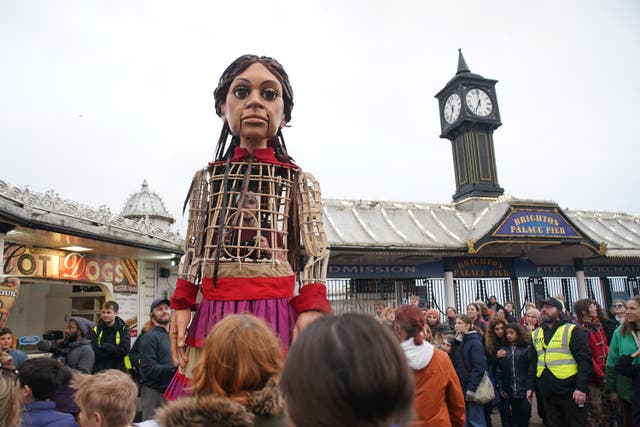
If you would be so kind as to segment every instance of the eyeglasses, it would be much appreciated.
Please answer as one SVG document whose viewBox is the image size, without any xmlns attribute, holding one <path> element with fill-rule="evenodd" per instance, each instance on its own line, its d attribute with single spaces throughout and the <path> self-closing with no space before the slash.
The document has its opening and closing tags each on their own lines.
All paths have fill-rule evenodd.
<svg viewBox="0 0 640 427">
<path fill-rule="evenodd" d="M 623 304 L 614 304 L 614 306 L 612 307 L 617 308 L 625 308 L 627 307 Z"/>
</svg>

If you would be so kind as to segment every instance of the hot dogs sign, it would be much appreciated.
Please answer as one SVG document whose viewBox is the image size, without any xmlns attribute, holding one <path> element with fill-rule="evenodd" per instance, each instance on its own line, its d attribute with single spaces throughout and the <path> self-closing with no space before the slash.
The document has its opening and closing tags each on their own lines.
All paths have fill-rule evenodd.
<svg viewBox="0 0 640 427">
<path fill-rule="evenodd" d="M 7 243 L 4 248 L 3 271 L 5 276 L 32 277 L 88 282 L 105 282 L 113 284 L 114 291 L 125 293 L 137 293 L 138 265 L 136 260 L 107 256 L 103 256 L 41 248 L 33 248 Z"/>
</svg>

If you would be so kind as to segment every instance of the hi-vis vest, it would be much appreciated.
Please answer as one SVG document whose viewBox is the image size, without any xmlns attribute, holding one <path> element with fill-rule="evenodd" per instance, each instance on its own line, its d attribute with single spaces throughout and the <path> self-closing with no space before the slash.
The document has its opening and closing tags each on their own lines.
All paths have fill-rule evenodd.
<svg viewBox="0 0 640 427">
<path fill-rule="evenodd" d="M 578 373 L 578 366 L 569 349 L 569 345 L 575 325 L 571 324 L 565 324 L 558 327 L 548 344 L 544 344 L 544 334 L 541 326 L 533 332 L 533 341 L 538 356 L 536 377 L 541 377 L 543 371 L 546 367 L 557 379 L 566 379 Z"/>
<path fill-rule="evenodd" d="M 124 361 L 125 369 L 127 370 L 131 370 L 132 366 L 130 359 L 128 354 L 124 357 Z M 97 333 L 97 327 L 96 325 L 93 329 L 95 334 L 97 334 L 97 341 L 98 345 L 100 345 L 102 339 L 103 331 L 102 329 L 98 335 Z M 115 341 L 116 345 L 120 344 L 120 330 L 116 331 L 116 337 Z"/>
</svg>

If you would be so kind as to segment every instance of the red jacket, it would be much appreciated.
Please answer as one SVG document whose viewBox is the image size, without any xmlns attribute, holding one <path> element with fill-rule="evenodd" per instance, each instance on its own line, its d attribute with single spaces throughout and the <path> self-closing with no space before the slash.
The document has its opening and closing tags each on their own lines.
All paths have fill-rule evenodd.
<svg viewBox="0 0 640 427">
<path fill-rule="evenodd" d="M 609 348 L 604 329 L 598 320 L 592 323 L 578 322 L 576 323 L 587 332 L 588 344 L 591 352 L 592 358 L 593 369 L 589 377 L 588 383 L 601 386 L 604 385 L 606 360 L 609 352 Z"/>
</svg>

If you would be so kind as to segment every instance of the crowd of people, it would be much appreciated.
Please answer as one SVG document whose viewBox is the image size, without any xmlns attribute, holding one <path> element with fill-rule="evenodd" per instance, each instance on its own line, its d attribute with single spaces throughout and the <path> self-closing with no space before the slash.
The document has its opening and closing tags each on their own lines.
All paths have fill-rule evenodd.
<svg viewBox="0 0 640 427">
<path fill-rule="evenodd" d="M 491 413 L 498 407 L 503 426 L 528 426 L 534 397 L 541 417 L 548 426 L 610 425 L 619 418 L 622 426 L 639 425 L 638 356 L 640 321 L 640 298 L 614 302 L 614 318 L 608 321 L 594 300 L 577 301 L 573 316 L 559 299 L 551 298 L 528 308 L 517 322 L 514 303 L 500 304 L 495 296 L 468 304 L 464 314 L 449 306 L 442 314 L 436 308 L 421 307 L 417 295 L 399 308 L 377 304 L 378 319 L 366 314 L 332 315 L 325 284 L 329 256 L 328 241 L 323 229 L 320 187 L 311 174 L 301 171 L 288 153 L 282 132 L 292 118 L 293 92 L 285 69 L 274 58 L 242 55 L 225 69 L 214 92 L 215 110 L 223 122 L 213 161 L 195 173 L 185 204 L 189 212 L 184 251 L 172 300 L 158 299 L 150 305 L 149 318 L 134 344 L 115 300 L 105 302 L 96 325 L 81 317 L 70 317 L 62 341 L 48 348 L 54 357 L 29 358 L 12 347 L 13 331 L 0 330 L 0 427 L 39 426 L 123 427 L 128 426 L 345 426 L 354 427 L 491 426 Z M 142 421 L 135 420 L 138 395 Z M 301 242 L 307 259 L 302 266 Z"/>
<path fill-rule="evenodd" d="M 464 314 L 459 314 L 454 307 L 447 307 L 441 322 L 440 311 L 420 306 L 425 341 L 441 351 L 448 353 L 460 383 L 465 409 L 465 426 L 492 426 L 491 414 L 497 411 L 502 426 L 526 426 L 530 423 L 533 399 L 537 404 L 537 412 L 545 426 L 640 426 L 640 390 L 634 392 L 640 385 L 640 379 L 634 383 L 633 377 L 640 376 L 640 366 L 635 364 L 640 352 L 640 337 L 636 331 L 640 329 L 640 298 L 634 297 L 627 302 L 618 299 L 613 302 L 611 316 L 606 314 L 598 302 L 592 299 L 582 299 L 575 302 L 570 312 L 562 296 L 545 300 L 538 305 L 526 303 L 518 320 L 512 302 L 508 301 L 501 305 L 493 295 L 488 300 L 469 303 Z M 486 402 L 480 402 L 476 394 L 487 376 L 494 389 L 493 397 Z M 388 325 L 389 308 L 381 301 L 376 306 L 376 314 L 381 323 Z M 399 315 L 406 310 L 405 305 L 395 310 L 396 329 L 400 323 Z M 409 304 L 418 309 L 418 300 L 409 300 Z M 457 400 L 451 400 L 453 407 L 457 407 Z"/>
<path fill-rule="evenodd" d="M 9 345 L 11 330 L 0 329 L 2 352 L 0 380 L 0 427 L 31 426 L 219 426 L 491 426 L 491 412 L 498 412 L 502 426 L 528 426 L 534 398 L 545 426 L 640 426 L 640 335 L 640 296 L 627 301 L 615 300 L 610 320 L 595 300 L 585 299 L 574 302 L 572 315 L 559 297 L 542 301 L 539 310 L 530 306 L 517 322 L 510 302 L 502 306 L 494 300 L 470 302 L 464 315 L 449 306 L 444 313 L 412 303 L 395 308 L 376 305 L 377 318 L 364 314 L 325 315 L 310 324 L 298 336 L 287 353 L 271 327 L 263 320 L 249 314 L 230 314 L 216 324 L 204 340 L 201 357 L 191 373 L 190 396 L 168 401 L 161 397 L 176 369 L 172 360 L 168 334 L 171 314 L 168 300 L 158 299 L 151 304 L 147 324 L 131 349 L 122 349 L 121 342 L 130 342 L 129 331 L 119 319 L 117 302 L 108 301 L 102 306 L 101 319 L 95 327 L 83 318 L 70 318 L 63 342 L 53 351 L 54 357 L 29 357 Z M 137 396 L 142 400 L 142 420 L 134 424 Z"/>
</svg>

